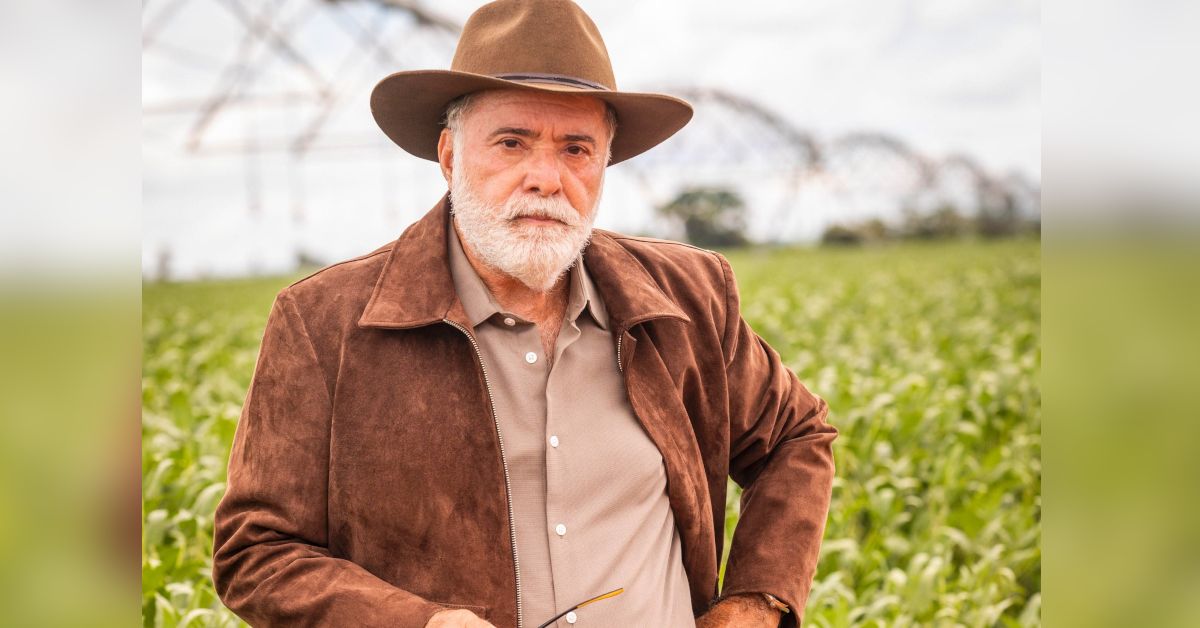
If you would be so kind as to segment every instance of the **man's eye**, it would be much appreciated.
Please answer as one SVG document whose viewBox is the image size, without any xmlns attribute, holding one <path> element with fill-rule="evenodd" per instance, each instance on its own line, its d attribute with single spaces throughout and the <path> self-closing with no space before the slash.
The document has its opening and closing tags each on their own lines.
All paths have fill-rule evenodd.
<svg viewBox="0 0 1200 628">
<path fill-rule="evenodd" d="M 567 152 L 572 155 L 583 155 L 587 154 L 587 150 L 583 147 L 578 145 L 572 145 L 567 147 Z"/>
<path fill-rule="evenodd" d="M 520 141 L 513 139 L 506 139 L 501 141 L 501 144 L 507 148 L 518 148 L 520 145 Z"/>
</svg>

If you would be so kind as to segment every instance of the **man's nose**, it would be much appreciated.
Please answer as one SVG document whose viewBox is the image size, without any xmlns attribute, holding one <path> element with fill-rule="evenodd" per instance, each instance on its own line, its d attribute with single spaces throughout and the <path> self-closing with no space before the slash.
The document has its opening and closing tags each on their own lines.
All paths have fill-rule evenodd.
<svg viewBox="0 0 1200 628">
<path fill-rule="evenodd" d="M 551 196 L 558 193 L 562 189 L 561 164 L 555 148 L 533 150 L 527 158 L 524 186 L 526 192 L 536 193 L 542 196 Z"/>
</svg>

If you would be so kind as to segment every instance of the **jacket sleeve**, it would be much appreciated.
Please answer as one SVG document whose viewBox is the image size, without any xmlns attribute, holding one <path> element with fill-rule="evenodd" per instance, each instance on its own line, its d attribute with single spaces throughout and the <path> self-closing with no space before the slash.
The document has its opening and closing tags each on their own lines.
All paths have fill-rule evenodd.
<svg viewBox="0 0 1200 628">
<path fill-rule="evenodd" d="M 783 615 L 782 626 L 797 626 L 801 618 L 816 569 L 830 501 L 834 469 L 832 443 L 838 431 L 826 422 L 827 403 L 807 389 L 781 360 L 779 354 L 759 337 L 740 315 L 738 290 L 729 263 L 720 255 L 726 286 L 726 317 L 723 340 L 729 395 L 730 476 L 743 488 L 740 517 L 735 529 L 724 576 L 722 596 L 751 592 L 769 592 L 790 606 L 792 611 Z"/>
<path fill-rule="evenodd" d="M 288 289 L 278 294 L 270 311 L 259 356 L 235 434 L 228 464 L 228 487 L 215 512 L 212 578 L 221 601 L 252 626 L 325 626 L 420 627 L 444 607 L 389 584 L 354 562 L 332 556 L 327 546 L 327 490 L 332 389 L 318 363 L 316 352 Z"/>
</svg>

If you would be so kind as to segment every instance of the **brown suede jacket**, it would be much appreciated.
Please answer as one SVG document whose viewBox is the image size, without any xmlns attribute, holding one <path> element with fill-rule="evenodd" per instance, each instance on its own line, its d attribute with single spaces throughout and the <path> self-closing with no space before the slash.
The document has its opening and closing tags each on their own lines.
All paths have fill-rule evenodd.
<svg viewBox="0 0 1200 628">
<path fill-rule="evenodd" d="M 326 267 L 280 291 L 273 305 L 229 459 L 227 491 L 216 511 L 212 576 L 221 601 L 254 626 L 422 627 L 440 609 L 467 608 L 498 626 L 530 628 L 547 618 L 518 617 L 520 567 L 509 519 L 507 467 L 491 404 L 489 385 L 448 269 L 445 246 L 449 215 L 446 197 L 392 242 L 367 255 Z M 808 390 L 743 320 L 731 267 L 721 255 L 680 243 L 621 235 L 596 228 L 583 259 L 609 311 L 617 357 L 633 410 L 664 458 L 670 503 L 680 535 L 695 615 L 704 613 L 718 595 L 718 568 L 723 547 L 727 476 L 746 489 L 721 593 L 770 592 L 792 607 L 782 625 L 795 626 L 811 587 L 829 504 L 834 469 L 831 444 L 838 432 L 826 422 L 827 404 Z"/>
</svg>

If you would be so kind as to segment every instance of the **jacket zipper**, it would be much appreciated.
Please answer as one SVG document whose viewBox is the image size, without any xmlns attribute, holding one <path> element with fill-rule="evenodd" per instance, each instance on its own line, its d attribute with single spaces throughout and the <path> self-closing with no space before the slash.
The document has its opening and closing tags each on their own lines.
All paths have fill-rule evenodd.
<svg viewBox="0 0 1200 628">
<path fill-rule="evenodd" d="M 469 340 L 475 352 L 479 362 L 491 408 L 499 444 L 504 473 L 510 532 L 510 541 L 513 558 L 516 589 L 517 628 L 521 628 L 523 624 L 521 601 L 521 589 L 519 564 L 516 541 L 515 524 L 512 502 L 509 469 L 504 452 L 503 440 L 496 411 L 495 401 L 490 386 L 490 382 L 479 345 L 471 333 L 461 325 L 444 317 L 442 321 L 461 331 Z"/>
<path fill-rule="evenodd" d="M 623 373 L 623 365 L 621 357 L 621 351 L 624 332 L 623 332 L 618 336 L 618 341 L 616 347 L 616 358 L 619 372 Z"/>
</svg>

